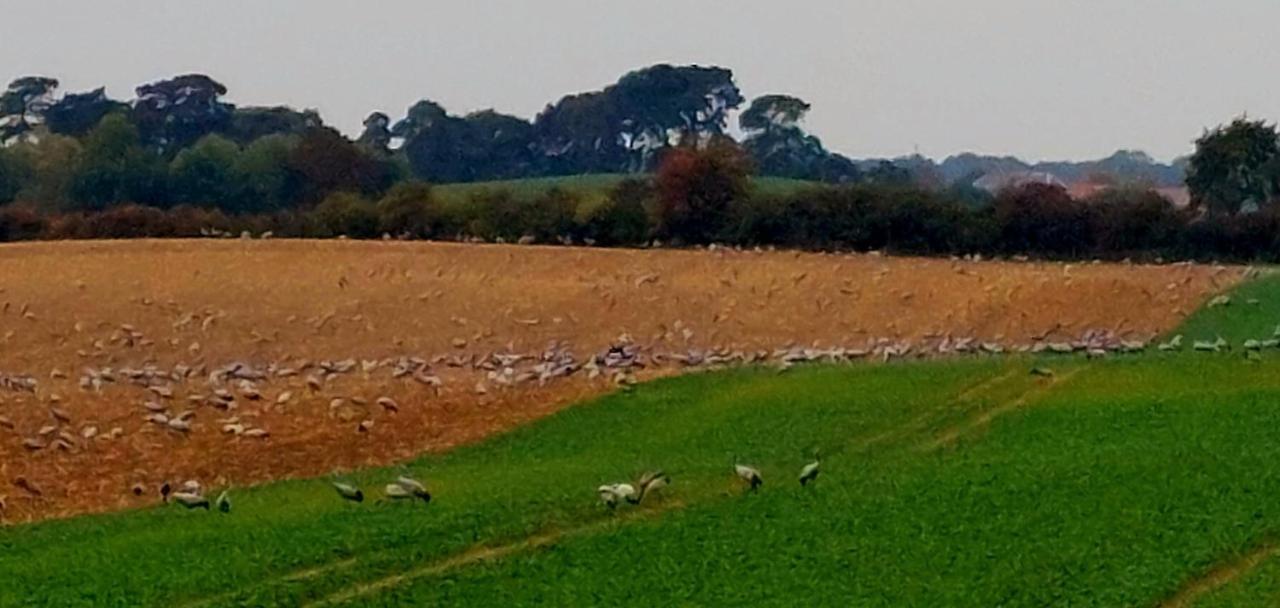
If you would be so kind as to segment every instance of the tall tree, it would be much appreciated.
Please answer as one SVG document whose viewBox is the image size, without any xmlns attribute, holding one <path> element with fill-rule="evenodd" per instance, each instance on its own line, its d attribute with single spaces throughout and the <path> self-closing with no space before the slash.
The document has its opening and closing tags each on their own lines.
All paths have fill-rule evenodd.
<svg viewBox="0 0 1280 608">
<path fill-rule="evenodd" d="M 96 126 L 104 117 L 113 112 L 124 112 L 129 108 L 127 104 L 111 99 L 107 96 L 104 87 L 81 93 L 69 93 L 50 105 L 45 113 L 45 119 L 48 129 L 54 133 L 78 137 L 83 136 Z"/>
<path fill-rule="evenodd" d="M 210 133 L 224 132 L 231 126 L 234 106 L 220 100 L 228 91 L 222 84 L 203 74 L 189 74 L 140 86 L 136 89 L 137 97 L 133 109 L 133 118 L 139 129 L 143 142 L 165 154 L 172 154 Z"/>
<path fill-rule="evenodd" d="M 285 106 L 253 107 L 235 108 L 232 113 L 226 135 L 238 144 L 245 146 L 261 138 L 273 135 L 301 135 L 311 128 L 323 126 L 323 121 L 317 111 L 308 109 L 300 111 Z"/>
<path fill-rule="evenodd" d="M 293 152 L 302 137 L 293 135 L 275 134 L 259 138 L 244 148 L 237 158 L 235 172 L 242 181 L 239 204 L 233 211 L 253 213 L 279 210 L 295 203 L 300 190 L 298 186 L 299 176 L 289 168 Z"/>
<path fill-rule="evenodd" d="M 684 140 L 703 144 L 725 132 L 729 112 L 741 105 L 743 99 L 730 70 L 715 67 L 675 66 L 660 64 L 629 73 L 602 91 L 569 96 L 546 108 L 535 121 L 539 147 L 555 173 L 599 171 L 639 171 L 651 168 L 660 151 Z"/>
<path fill-rule="evenodd" d="M 411 107 L 406 116 L 391 129 L 391 135 L 404 141 L 401 147 L 416 177 L 434 183 L 465 182 L 530 176 L 534 173 L 533 126 L 523 119 L 489 110 L 480 111 L 464 117 L 451 116 L 437 103 L 424 99 Z"/>
<path fill-rule="evenodd" d="M 358 139 L 357 143 L 371 150 L 384 153 L 389 151 L 392 138 L 390 127 L 391 122 L 389 117 L 384 112 L 373 112 L 363 122 L 364 129 Z"/>
<path fill-rule="evenodd" d="M 227 138 L 215 134 L 206 136 L 190 147 L 180 151 L 170 164 L 169 173 L 169 194 L 173 203 L 183 203 L 212 205 L 236 212 L 244 183 L 242 176 L 237 172 L 240 153 L 240 147 Z"/>
<path fill-rule="evenodd" d="M 160 204 L 166 201 L 165 191 L 166 171 L 159 159 L 142 148 L 138 130 L 124 115 L 112 114 L 103 119 L 86 137 L 71 185 L 71 198 L 83 208 L 98 210 L 114 204 L 128 202 L 147 204 Z"/>
<path fill-rule="evenodd" d="M 1224 126 L 1205 132 L 1196 142 L 1196 149 L 1188 164 L 1186 183 L 1191 193 L 1193 205 L 1206 208 L 1212 212 L 1233 214 L 1247 208 L 1260 208 L 1270 203 L 1280 192 L 1280 137 L 1274 125 L 1241 117 Z"/>
<path fill-rule="evenodd" d="M 12 81 L 0 96 L 0 144 L 7 144 L 19 139 L 36 127 L 44 123 L 44 114 L 54 102 L 54 93 L 59 85 L 58 80 L 41 76 L 25 76 Z"/>
<path fill-rule="evenodd" d="M 834 182 L 856 181 L 860 175 L 856 165 L 847 158 L 827 151 L 819 139 L 804 132 L 799 123 L 803 120 L 811 106 L 802 99 L 788 95 L 772 94 L 756 98 L 739 118 L 740 126 L 746 136 L 742 144 L 756 161 L 759 172 L 765 175 Z"/>
<path fill-rule="evenodd" d="M 16 161 L 19 167 L 25 167 L 26 178 L 15 198 L 34 203 L 46 209 L 61 210 L 71 207 L 71 187 L 77 173 L 83 148 L 79 141 L 71 137 L 54 134 L 49 134 L 32 141 L 17 143 L 6 150 Z"/>
<path fill-rule="evenodd" d="M 307 204 L 315 204 L 336 192 L 346 192 L 377 196 L 390 187 L 397 177 L 394 166 L 388 160 L 375 158 L 331 128 L 312 128 L 301 138 L 290 154 L 288 165 L 291 172 L 295 174 L 299 191 L 295 193 L 295 200 Z"/>
</svg>

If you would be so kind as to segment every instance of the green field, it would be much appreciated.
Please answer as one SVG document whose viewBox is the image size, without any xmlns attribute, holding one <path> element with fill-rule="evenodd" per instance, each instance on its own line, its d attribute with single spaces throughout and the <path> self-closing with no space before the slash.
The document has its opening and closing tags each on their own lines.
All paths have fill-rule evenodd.
<svg viewBox="0 0 1280 608">
<path fill-rule="evenodd" d="M 574 408 L 499 438 L 410 465 L 437 495 L 432 505 L 342 503 L 324 479 L 285 482 L 234 492 L 235 509 L 228 515 L 160 508 L 0 529 L 0 606 L 476 605 L 643 605 L 1006 606 L 1153 605 L 1185 597 L 1207 606 L 1280 605 L 1280 559 L 1273 556 L 1280 533 L 1280 352 L 1249 362 L 1238 353 L 1206 354 L 1183 352 L 1101 360 L 1008 358 L 802 368 L 783 374 L 761 369 L 700 374 L 655 382 Z M 1280 281 L 1270 278 L 1243 287 L 1230 304 L 1189 320 L 1187 338 L 1269 335 L 1280 310 Z M 674 483 L 653 501 L 611 512 L 596 502 L 595 486 L 633 478 L 648 468 L 665 468 Z M 757 494 L 746 493 L 729 471 L 733 455 L 762 469 L 766 484 Z M 816 447 L 823 453 L 823 477 L 802 489 L 795 476 Z M 373 494 L 398 471 L 365 471 L 350 478 Z M 1052 368 L 1052 379 L 1027 373 L 1036 365 Z"/>
<path fill-rule="evenodd" d="M 472 197 L 485 192 L 508 191 L 517 200 L 527 200 L 535 198 L 553 188 L 561 189 L 578 197 L 581 207 L 589 210 L 604 201 L 610 189 L 625 179 L 638 176 L 625 174 L 587 174 L 574 176 L 520 179 L 514 180 L 448 184 L 437 185 L 433 190 L 445 205 L 466 205 Z M 757 192 L 768 194 L 783 194 L 814 184 L 811 182 L 773 177 L 757 177 L 752 180 Z"/>
</svg>

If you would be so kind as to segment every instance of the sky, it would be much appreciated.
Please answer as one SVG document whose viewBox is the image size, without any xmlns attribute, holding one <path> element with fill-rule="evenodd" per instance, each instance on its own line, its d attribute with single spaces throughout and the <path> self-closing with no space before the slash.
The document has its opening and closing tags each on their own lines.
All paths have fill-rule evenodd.
<svg viewBox="0 0 1280 608">
<path fill-rule="evenodd" d="M 1280 120 L 1280 3 L 1275 0 L 771 0 L 371 0 L 0 0 L 0 80 L 34 73 L 58 77 L 67 91 L 107 86 L 111 96 L 128 99 L 136 85 L 189 71 L 207 73 L 230 88 L 229 100 L 242 105 L 288 105 L 319 110 L 327 122 L 353 135 L 366 115 L 377 109 L 399 118 L 416 99 L 433 98 L 457 115 L 487 107 L 529 118 L 564 94 L 602 88 L 629 70 L 660 62 L 730 67 L 747 98 L 774 92 L 799 96 L 814 105 L 805 125 L 831 149 L 856 157 L 892 157 L 917 152 L 940 159 L 960 151 L 1015 155 L 1028 160 L 1098 158 L 1121 148 L 1141 149 L 1164 161 L 1188 152 L 1202 130 L 1241 115 Z"/>
</svg>

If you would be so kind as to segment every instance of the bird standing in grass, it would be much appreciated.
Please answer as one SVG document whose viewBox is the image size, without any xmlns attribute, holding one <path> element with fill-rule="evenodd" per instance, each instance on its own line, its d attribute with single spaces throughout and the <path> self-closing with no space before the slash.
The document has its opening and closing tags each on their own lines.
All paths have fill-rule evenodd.
<svg viewBox="0 0 1280 608">
<path fill-rule="evenodd" d="M 751 466 L 737 463 L 735 458 L 735 462 L 733 466 L 736 476 L 745 482 L 749 484 L 751 491 L 755 491 L 764 483 L 759 470 Z"/>
<path fill-rule="evenodd" d="M 432 496 L 421 482 L 406 475 L 401 475 L 395 482 L 386 485 L 384 491 L 387 497 L 391 499 L 419 499 L 426 503 L 430 503 Z"/>
<path fill-rule="evenodd" d="M 332 486 L 342 499 L 349 501 L 359 503 L 363 502 L 364 498 L 363 492 L 358 488 L 353 485 L 341 482 L 333 481 Z"/>
<path fill-rule="evenodd" d="M 636 488 L 630 484 L 621 483 L 600 486 L 597 491 L 602 502 L 611 509 L 616 508 L 619 502 L 624 500 L 631 504 L 637 504 L 639 500 Z"/>
<path fill-rule="evenodd" d="M 802 468 L 799 477 L 800 486 L 805 486 L 813 482 L 818 478 L 820 471 L 820 465 L 821 461 L 819 452 L 815 451 L 814 460 Z"/>
<path fill-rule="evenodd" d="M 638 481 L 637 485 L 639 489 L 635 502 L 637 505 L 647 496 L 670 484 L 670 477 L 660 470 L 658 471 L 650 471 L 642 474 Z"/>
<path fill-rule="evenodd" d="M 210 503 L 208 499 L 199 493 L 182 491 L 171 493 L 171 499 L 178 504 L 188 509 L 202 508 L 206 510 L 210 510 Z"/>
</svg>

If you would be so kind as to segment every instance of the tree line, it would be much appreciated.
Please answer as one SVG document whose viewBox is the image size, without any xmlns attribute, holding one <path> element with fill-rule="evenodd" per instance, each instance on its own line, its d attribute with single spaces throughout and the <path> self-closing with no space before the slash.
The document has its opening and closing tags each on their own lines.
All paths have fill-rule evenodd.
<svg viewBox="0 0 1280 608">
<path fill-rule="evenodd" d="M 529 120 L 488 110 L 457 117 L 429 99 L 413 104 L 398 121 L 379 111 L 369 115 L 358 138 L 350 140 L 325 124 L 318 113 L 285 107 L 238 107 L 226 100 L 227 88 L 207 75 L 191 74 L 142 85 L 129 102 L 109 98 L 104 89 L 60 95 L 57 79 L 37 76 L 18 78 L 0 96 L 0 204 L 18 200 L 52 211 L 92 211 L 127 202 L 165 208 L 185 204 L 215 207 L 228 213 L 258 213 L 313 206 L 335 191 L 380 195 L 396 183 L 410 179 L 444 183 L 597 173 L 638 173 L 652 170 L 662 152 L 684 141 L 705 141 L 726 135 L 730 114 L 746 103 L 729 70 L 712 67 L 656 65 L 629 73 L 602 90 L 563 97 Z M 799 126 L 810 105 L 792 96 L 766 94 L 741 111 L 742 145 L 751 152 L 762 174 L 836 182 L 857 180 L 861 173 L 851 160 L 831 152 Z"/>
<path fill-rule="evenodd" d="M 859 163 L 829 151 L 800 125 L 810 105 L 792 95 L 764 95 L 747 104 L 728 69 L 659 65 L 632 72 L 600 91 L 571 95 L 549 105 L 531 121 L 490 111 L 455 117 L 429 99 L 416 103 L 397 121 L 382 113 L 371 114 L 354 140 L 325 125 L 318 113 L 283 107 L 238 107 L 226 101 L 226 87 L 204 75 L 187 75 L 143 85 L 129 103 L 111 99 L 103 90 L 59 95 L 55 79 L 28 76 L 12 82 L 0 98 L 0 241 L 33 238 L 108 238 L 273 232 L 279 236 L 567 241 L 630 246 L 648 243 L 766 245 L 830 249 L 884 249 L 906 253 L 1168 258 L 1275 259 L 1275 201 L 1280 198 L 1280 138 L 1274 125 L 1244 117 L 1204 133 L 1184 165 L 1193 205 L 1181 210 L 1139 183 L 1126 184 L 1082 201 L 1073 199 L 1059 187 L 1028 185 L 991 196 L 962 180 L 949 184 L 924 179 L 906 163 Z M 462 205 L 441 203 L 429 184 L 583 173 L 633 173 L 598 203 L 555 188 L 530 198 L 500 189 L 478 192 Z M 809 181 L 813 185 L 783 194 L 754 189 L 750 175 L 785 176 Z M 728 135 L 729 115 L 738 111 L 741 140 Z M 1112 160 L 1145 165 L 1144 157 L 1128 152 Z"/>
</svg>

